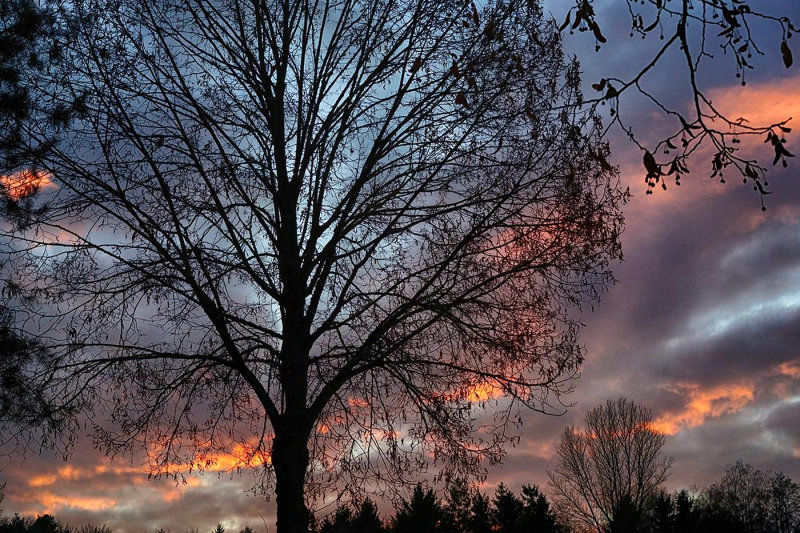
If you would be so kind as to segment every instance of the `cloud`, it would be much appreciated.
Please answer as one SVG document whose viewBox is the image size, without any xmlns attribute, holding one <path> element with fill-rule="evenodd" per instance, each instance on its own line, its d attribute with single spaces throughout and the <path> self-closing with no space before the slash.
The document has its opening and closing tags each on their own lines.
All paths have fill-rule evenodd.
<svg viewBox="0 0 800 533">
<path fill-rule="evenodd" d="M 769 168 L 768 179 L 773 194 L 766 198 L 767 212 L 760 211 L 759 195 L 733 179 L 724 185 L 706 178 L 704 154 L 699 153 L 691 165 L 694 172 L 683 180 L 683 185 L 645 198 L 640 152 L 623 141 L 617 142 L 622 158 L 623 182 L 636 194 L 626 209 L 627 225 L 623 240 L 625 262 L 614 270 L 619 281 L 596 310 L 583 316 L 588 356 L 575 394 L 568 398 L 579 405 L 563 422 L 579 424 L 583 411 L 621 394 L 653 409 L 661 429 L 667 432 L 665 451 L 676 459 L 669 487 L 705 486 L 720 479 L 726 465 L 742 459 L 762 469 L 782 470 L 796 480 L 800 477 L 800 462 L 793 454 L 800 451 L 800 422 L 796 415 L 800 393 L 800 248 L 800 192 L 795 179 L 800 161 L 791 160 L 789 168 Z M 714 104 L 734 106 L 738 96 L 741 113 L 756 122 L 800 117 L 800 76 L 749 83 L 744 94 L 735 88 L 712 90 Z M 758 154 L 764 147 L 761 137 L 752 144 L 744 143 L 743 153 Z M 788 136 L 790 150 L 799 145 L 794 132 Z M 544 431 L 536 437 L 545 440 Z"/>
<path fill-rule="evenodd" d="M 780 78 L 755 82 L 743 87 L 736 85 L 718 87 L 709 93 L 709 97 L 715 106 L 725 114 L 735 119 L 741 117 L 746 120 L 745 124 L 769 124 L 781 122 L 789 118 L 800 119 L 800 101 L 797 96 L 800 85 L 800 75 L 794 74 Z"/>
<path fill-rule="evenodd" d="M 233 464 L 222 460 L 202 474 L 187 474 L 183 477 L 149 479 L 146 457 L 118 458 L 112 461 L 86 443 L 80 441 L 73 456 L 66 463 L 51 455 L 29 455 L 20 463 L 4 465 L 2 474 L 7 482 L 2 510 L 7 516 L 15 513 L 30 516 L 52 513 L 60 522 L 76 526 L 86 524 L 107 525 L 116 533 L 139 533 L 161 529 L 179 533 L 196 529 L 201 532 L 210 532 L 217 523 L 222 523 L 232 533 L 249 524 L 256 531 L 263 530 L 263 519 L 274 529 L 274 504 L 251 491 L 259 473 L 254 469 L 243 469 L 239 474 L 222 468 Z"/>
<path fill-rule="evenodd" d="M 704 423 L 707 419 L 737 412 L 752 402 L 755 394 L 755 386 L 751 384 L 734 384 L 704 389 L 700 384 L 692 383 L 680 383 L 670 389 L 687 400 L 681 411 L 664 413 L 655 420 L 655 428 L 668 435 L 672 435 L 686 427 L 695 427 Z"/>
</svg>

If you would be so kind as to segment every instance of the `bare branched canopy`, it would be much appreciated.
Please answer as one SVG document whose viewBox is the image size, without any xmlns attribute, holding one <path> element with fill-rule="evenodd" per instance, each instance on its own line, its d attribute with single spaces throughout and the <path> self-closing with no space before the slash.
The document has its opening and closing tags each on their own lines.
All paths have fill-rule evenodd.
<svg viewBox="0 0 800 533">
<path fill-rule="evenodd" d="M 42 120 L 25 122 L 24 138 L 35 155 L 35 171 L 5 177 L 39 176 L 43 183 L 24 222 L 2 226 L 3 275 L 18 330 L 37 336 L 48 356 L 22 369 L 30 383 L 53 403 L 82 409 L 94 426 L 98 446 L 110 452 L 145 449 L 155 475 L 174 475 L 210 464 L 219 453 L 236 453 L 241 466 L 260 466 L 264 488 L 277 493 L 279 531 L 305 530 L 306 504 L 324 489 L 361 490 L 368 478 L 377 490 L 417 480 L 421 469 L 448 475 L 480 475 L 482 462 L 500 460 L 523 405 L 546 413 L 560 409 L 559 394 L 569 390 L 582 362 L 577 323 L 567 312 L 572 305 L 595 300 L 612 280 L 608 264 L 619 258 L 623 199 L 594 115 L 580 107 L 577 65 L 562 57 L 559 31 L 533 1 L 485 2 L 481 8 L 462 0 L 429 2 L 348 0 L 326 1 L 75 0 L 58 3 L 58 23 L 72 30 L 59 46 L 67 61 L 27 80 Z"/>
<path fill-rule="evenodd" d="M 557 450 L 559 457 L 558 467 L 548 473 L 554 502 L 558 511 L 569 522 L 592 531 L 602 532 L 614 519 L 615 511 L 632 506 L 634 510 L 642 510 L 658 492 L 668 475 L 671 462 L 661 451 L 666 437 L 653 426 L 653 413 L 647 408 L 636 404 L 624 397 L 592 409 L 585 415 L 585 429 L 569 427 L 564 432 Z"/>
</svg>

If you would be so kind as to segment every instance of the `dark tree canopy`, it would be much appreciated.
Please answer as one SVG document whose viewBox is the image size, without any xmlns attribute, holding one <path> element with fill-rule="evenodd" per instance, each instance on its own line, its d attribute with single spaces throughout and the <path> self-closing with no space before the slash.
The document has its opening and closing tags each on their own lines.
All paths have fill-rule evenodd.
<svg viewBox="0 0 800 533">
<path fill-rule="evenodd" d="M 65 106 L 63 100 L 56 104 L 52 98 L 41 98 L 42 92 L 38 91 L 39 81 L 31 78 L 40 75 L 45 75 L 59 66 L 64 58 L 62 46 L 71 33 L 71 19 L 56 17 L 57 1 L 18 0 L 0 0 L 0 175 L 6 175 L 19 166 L 28 167 L 51 146 L 56 142 L 56 137 L 52 136 L 33 142 L 25 133 L 34 121 L 46 120 L 55 127 L 67 121 L 75 106 Z M 3 181 L 5 193 L 13 197 L 20 194 L 8 190 L 8 183 Z"/>
<path fill-rule="evenodd" d="M 417 481 L 420 472 L 481 477 L 483 464 L 500 460 L 514 435 L 519 407 L 557 413 L 560 395 L 571 388 L 584 354 L 569 306 L 594 301 L 612 280 L 609 265 L 619 258 L 623 199 L 594 115 L 581 107 L 576 64 L 562 56 L 559 31 L 535 2 L 433 2 L 313 1 L 77 0 L 57 3 L 55 24 L 75 29 L 61 45 L 64 62 L 47 70 L 24 70 L 34 116 L 58 106 L 63 116 L 20 122 L 35 168 L 54 183 L 32 197 L 27 224 L 2 226 L 3 277 L 15 290 L 8 302 L 21 332 L 37 336 L 47 356 L 19 369 L 32 388 L 65 407 L 81 410 L 93 424 L 98 446 L 110 452 L 144 449 L 155 475 L 179 475 L 235 451 L 243 466 L 259 466 L 264 490 L 276 490 L 279 532 L 306 530 L 309 503 L 325 488 L 359 492 L 370 478 L 376 491 Z M 45 152 L 32 149 L 55 138 Z"/>
<path fill-rule="evenodd" d="M 666 437 L 653 427 L 653 416 L 650 410 L 625 398 L 620 398 L 591 409 L 585 416 L 585 428 L 568 427 L 564 432 L 557 450 L 560 462 L 549 475 L 553 501 L 564 520 L 572 525 L 600 532 L 607 528 L 613 531 L 633 531 L 639 528 L 645 513 L 659 493 L 668 475 L 671 462 L 661 451 Z"/>
<path fill-rule="evenodd" d="M 700 502 L 702 525 L 707 529 L 761 533 L 773 532 L 780 533 L 795 532 L 800 525 L 800 486 L 782 472 L 761 471 L 742 461 L 738 461 L 728 466 L 720 482 L 712 485 L 705 491 Z"/>
</svg>

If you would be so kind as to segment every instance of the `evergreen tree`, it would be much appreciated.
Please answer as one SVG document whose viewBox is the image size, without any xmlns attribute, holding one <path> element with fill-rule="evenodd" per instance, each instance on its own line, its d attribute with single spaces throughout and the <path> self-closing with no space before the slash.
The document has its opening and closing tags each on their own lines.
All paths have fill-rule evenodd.
<svg viewBox="0 0 800 533">
<path fill-rule="evenodd" d="M 644 523 L 643 509 L 632 500 L 631 496 L 625 495 L 616 504 L 613 509 L 612 517 L 605 531 L 608 533 L 639 533 L 643 529 Z"/>
<path fill-rule="evenodd" d="M 442 508 L 432 489 L 424 489 L 419 483 L 415 488 L 410 501 L 403 500 L 394 518 L 393 529 L 394 533 L 437 533 L 439 525 L 443 517 Z"/>
<path fill-rule="evenodd" d="M 471 497 L 468 525 L 467 530 L 471 533 L 490 533 L 492 530 L 492 521 L 490 509 L 490 502 L 489 497 L 477 491 Z"/>
<path fill-rule="evenodd" d="M 654 498 L 652 510 L 652 529 L 653 533 L 672 533 L 674 531 L 674 503 L 672 497 L 663 490 Z"/>
<path fill-rule="evenodd" d="M 351 531 L 352 527 L 353 518 L 351 509 L 343 505 L 339 505 L 334 513 L 332 521 L 330 516 L 326 517 L 321 526 L 320 533 L 348 533 Z"/>
<path fill-rule="evenodd" d="M 44 514 L 45 515 L 38 516 L 29 528 L 28 533 L 67 533 L 68 530 L 61 526 L 52 515 Z"/>
<path fill-rule="evenodd" d="M 464 479 L 457 479 L 450 484 L 445 502 L 443 508 L 444 517 L 441 530 L 446 533 L 461 533 L 469 531 L 471 508 L 473 493 Z"/>
<path fill-rule="evenodd" d="M 521 517 L 523 504 L 521 500 L 514 495 L 502 482 L 497 487 L 493 501 L 493 514 L 496 530 L 502 533 L 517 533 L 521 531 Z"/>
<path fill-rule="evenodd" d="M 2 522 L 0 522 L 0 533 L 27 533 L 30 529 L 33 522 L 32 518 L 28 517 L 23 517 L 15 513 L 14 516 L 10 518 L 3 518 Z"/>
<path fill-rule="evenodd" d="M 692 533 L 697 531 L 697 511 L 695 507 L 695 502 L 687 490 L 681 490 L 676 495 L 674 503 L 674 531 L 682 533 Z"/>
<path fill-rule="evenodd" d="M 521 529 L 526 532 L 543 533 L 554 533 L 559 531 L 557 520 L 544 493 L 539 491 L 538 485 L 523 485 L 521 494 L 522 500 L 521 522 L 520 520 Z"/>
<path fill-rule="evenodd" d="M 351 521 L 352 526 L 351 529 L 352 533 L 382 533 L 384 530 L 382 522 L 378 513 L 377 505 L 369 499 L 365 499 L 361 504 L 356 514 Z"/>
</svg>

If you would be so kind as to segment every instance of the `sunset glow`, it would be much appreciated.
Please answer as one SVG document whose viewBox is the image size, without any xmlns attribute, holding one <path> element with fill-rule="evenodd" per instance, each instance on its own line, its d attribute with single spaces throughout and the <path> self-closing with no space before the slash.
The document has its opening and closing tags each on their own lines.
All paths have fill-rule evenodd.
<svg viewBox="0 0 800 533">
<path fill-rule="evenodd" d="M 23 170 L 7 175 L 0 175 L 0 185 L 2 185 L 4 194 L 9 198 L 15 201 L 29 197 L 44 188 L 55 186 L 51 178 L 53 177 L 48 172 L 28 170 Z"/>
<path fill-rule="evenodd" d="M 751 83 L 744 87 L 736 85 L 714 90 L 711 94 L 711 99 L 715 106 L 735 118 L 740 117 L 746 118 L 746 124 L 765 124 L 781 122 L 787 119 L 793 119 L 787 126 L 794 127 L 800 127 L 800 100 L 796 97 L 800 86 L 800 76 L 786 77 L 771 83 Z M 760 143 L 764 139 L 756 139 Z"/>
<path fill-rule="evenodd" d="M 43 508 L 45 513 L 54 513 L 58 509 L 69 508 L 90 511 L 99 511 L 108 509 L 116 505 L 117 501 L 113 498 L 101 497 L 93 497 L 73 496 L 65 497 L 47 491 L 39 493 L 37 501 Z"/>
<path fill-rule="evenodd" d="M 800 361 L 790 361 L 780 364 L 778 367 L 779 373 L 783 376 L 794 379 L 800 378 Z"/>
<path fill-rule="evenodd" d="M 678 412 L 665 414 L 658 418 L 654 425 L 657 430 L 669 435 L 673 435 L 685 428 L 691 428 L 703 424 L 706 420 L 734 413 L 745 407 L 753 400 L 755 391 L 753 384 L 727 385 L 704 390 L 700 384 L 676 384 L 674 391 L 687 399 L 683 409 Z"/>
<path fill-rule="evenodd" d="M 168 472 L 190 472 L 195 469 L 199 469 L 203 471 L 218 472 L 225 472 L 243 468 L 254 468 L 262 466 L 266 464 L 271 464 L 271 457 L 269 453 L 264 451 L 259 450 L 252 446 L 248 446 L 238 443 L 233 445 L 230 453 L 220 453 L 204 454 L 196 457 L 194 462 L 190 465 L 183 464 L 179 465 L 170 465 Z"/>
<path fill-rule="evenodd" d="M 481 402 L 497 398 L 503 395 L 502 389 L 489 383 L 481 383 L 472 387 L 467 394 L 467 400 L 471 402 Z"/>
</svg>

